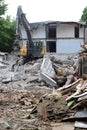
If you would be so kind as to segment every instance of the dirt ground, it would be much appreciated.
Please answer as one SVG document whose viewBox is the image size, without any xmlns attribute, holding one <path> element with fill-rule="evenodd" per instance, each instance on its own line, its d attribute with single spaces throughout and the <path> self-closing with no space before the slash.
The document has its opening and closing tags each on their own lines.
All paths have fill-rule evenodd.
<svg viewBox="0 0 87 130">
<path fill-rule="evenodd" d="M 74 124 L 72 123 L 55 123 L 50 125 L 54 126 L 53 127 L 52 130 L 74 130 Z"/>
<path fill-rule="evenodd" d="M 41 119 L 35 117 L 35 116 L 31 114 L 30 116 L 30 114 L 34 107 L 36 107 L 36 105 L 38 101 L 38 95 L 41 95 L 38 93 L 36 98 L 35 95 L 30 93 L 23 90 L 24 91 L 16 91 L 12 90 L 14 91 L 7 90 L 3 89 L 5 90 L 1 90 L 0 97 L 0 130 L 10 129 L 13 130 L 34 130 L 38 128 L 39 130 L 41 126 L 43 129 L 43 122 L 39 120 Z"/>
<path fill-rule="evenodd" d="M 53 103 L 52 105 L 49 99 L 48 105 L 49 104 L 47 109 L 46 106 L 47 108 L 47 104 L 41 106 L 41 102 L 43 105 L 42 98 L 43 97 L 42 95 L 46 94 L 46 91 L 42 91 L 38 92 L 32 91 L 32 94 L 30 91 L 22 90 L 16 90 L 14 89 L 12 90 L 5 87 L 2 89 L 0 89 L 0 130 L 4 130 L 8 129 L 15 130 L 69 130 L 73 130 L 73 124 L 63 123 L 53 123 L 52 119 L 53 120 L 54 118 L 54 122 L 58 121 L 58 118 L 54 115 L 54 117 L 51 113 L 49 116 L 49 113 L 53 108 L 55 108 L 53 114 L 54 114 L 58 111 L 56 110 L 59 109 L 57 114 L 61 111 L 65 109 L 63 105 L 64 99 L 62 103 L 61 101 L 61 106 L 63 106 L 63 108 L 62 109 L 59 105 L 55 105 L 58 102 L 54 103 L 54 105 L 52 108 Z M 49 112 L 47 112 L 44 111 L 46 108 Z M 45 121 L 44 120 L 48 118 L 50 119 Z M 60 116 L 59 114 L 58 117 Z M 60 105 L 60 102 L 59 103 Z M 51 106 L 51 109 L 50 108 Z"/>
</svg>

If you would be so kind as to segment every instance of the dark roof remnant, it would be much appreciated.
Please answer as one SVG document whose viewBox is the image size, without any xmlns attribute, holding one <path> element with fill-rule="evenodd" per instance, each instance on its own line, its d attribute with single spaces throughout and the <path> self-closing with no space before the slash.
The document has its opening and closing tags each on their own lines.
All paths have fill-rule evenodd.
<svg viewBox="0 0 87 130">
<path fill-rule="evenodd" d="M 44 21 L 42 22 L 38 22 L 30 23 L 30 26 L 31 30 L 36 29 L 41 25 L 44 26 L 42 25 L 53 24 L 76 24 L 84 26 L 86 26 L 86 23 L 84 22 L 79 22 L 69 21 L 63 22 L 65 21 Z"/>
</svg>

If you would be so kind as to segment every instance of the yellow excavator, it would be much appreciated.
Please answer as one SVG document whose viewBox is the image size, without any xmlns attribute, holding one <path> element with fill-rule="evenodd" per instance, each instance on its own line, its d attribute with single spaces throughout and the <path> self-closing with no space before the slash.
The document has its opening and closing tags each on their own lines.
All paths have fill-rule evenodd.
<svg viewBox="0 0 87 130">
<path fill-rule="evenodd" d="M 43 44 L 43 41 L 35 41 L 33 42 L 31 35 L 30 25 L 26 18 L 26 17 L 22 10 L 21 6 L 18 6 L 17 12 L 16 25 L 16 39 L 14 43 L 14 46 L 17 47 L 18 51 L 18 55 L 22 57 L 23 57 L 23 58 L 26 63 L 27 59 L 28 61 L 33 59 L 42 57 L 45 53 L 46 52 L 46 48 Z"/>
</svg>

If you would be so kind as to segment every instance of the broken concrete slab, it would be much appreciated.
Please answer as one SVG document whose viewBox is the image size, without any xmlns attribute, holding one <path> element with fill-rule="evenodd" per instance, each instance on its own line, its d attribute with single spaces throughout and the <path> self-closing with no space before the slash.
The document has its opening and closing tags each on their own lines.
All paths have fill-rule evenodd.
<svg viewBox="0 0 87 130">
<path fill-rule="evenodd" d="M 37 76 L 33 76 L 29 75 L 29 77 L 25 80 L 26 84 L 30 82 L 33 82 L 38 80 L 40 78 Z"/>
<path fill-rule="evenodd" d="M 53 87 L 57 85 L 56 80 L 55 82 L 52 78 L 56 77 L 55 76 L 55 72 L 53 66 L 52 68 L 52 63 L 49 57 L 47 56 L 48 57 L 44 57 L 43 60 L 40 71 L 40 78 L 44 81 L 49 85 Z"/>
<path fill-rule="evenodd" d="M 9 72 L 5 75 L 6 76 L 2 78 L 2 83 L 7 83 L 13 80 L 14 80 L 14 73 L 13 72 Z"/>
<path fill-rule="evenodd" d="M 44 80 L 46 83 L 52 87 L 58 86 L 57 85 L 56 81 L 55 81 L 47 75 L 44 73 L 40 73 L 40 78 Z"/>
<path fill-rule="evenodd" d="M 36 73 L 40 70 L 41 64 L 42 63 L 34 63 L 33 65 L 29 65 L 31 64 L 27 65 L 25 63 L 24 68 L 25 73 L 29 73 L 36 72 Z"/>
<path fill-rule="evenodd" d="M 75 124 L 75 128 L 82 128 L 83 130 L 83 128 L 87 129 L 87 122 L 82 122 L 76 121 Z"/>
<path fill-rule="evenodd" d="M 86 118 L 87 120 L 87 111 L 85 110 L 83 111 L 78 111 L 75 115 L 76 118 Z"/>
<path fill-rule="evenodd" d="M 54 78 L 55 74 L 54 68 L 52 67 L 52 63 L 49 57 L 45 57 L 47 58 L 43 58 L 43 62 L 42 63 L 40 71 L 41 69 L 41 73 L 43 73 L 52 78 Z"/>
<path fill-rule="evenodd" d="M 23 77 L 23 75 L 22 75 L 18 72 L 13 72 L 9 71 L 5 73 L 7 74 L 3 76 L 1 81 L 3 82 L 1 83 L 8 83 L 12 81 L 17 81 L 21 79 L 22 79 L 21 76 Z"/>
</svg>

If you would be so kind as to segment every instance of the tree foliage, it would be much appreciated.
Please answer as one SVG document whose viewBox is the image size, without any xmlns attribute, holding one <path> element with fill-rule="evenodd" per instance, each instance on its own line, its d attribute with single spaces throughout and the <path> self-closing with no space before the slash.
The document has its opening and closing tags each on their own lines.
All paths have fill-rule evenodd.
<svg viewBox="0 0 87 130">
<path fill-rule="evenodd" d="M 81 17 L 80 21 L 85 22 L 87 23 L 87 6 L 86 6 L 83 11 L 83 13 Z"/>
<path fill-rule="evenodd" d="M 0 19 L 0 51 L 9 52 L 13 51 L 12 50 L 13 43 L 15 38 L 15 25 L 16 23 L 14 19 L 11 23 L 10 17 L 6 16 L 8 17 L 5 19 Z"/>
<path fill-rule="evenodd" d="M 11 20 L 10 16 L 5 17 L 7 18 L 0 17 L 0 51 L 7 52 L 11 52 L 12 50 L 13 43 L 15 38 L 16 23 L 16 20 L 15 19 Z M 7 5 L 3 3 L 5 2 L 2 0 L 0 0 L 0 12 L 1 10 L 0 15 L 1 17 L 4 13 L 5 15 L 5 11 L 7 10 Z"/>
<path fill-rule="evenodd" d="M 4 3 L 4 0 L 0 0 L 0 15 L 4 15 L 6 10 L 7 10 L 7 4 Z"/>
</svg>

